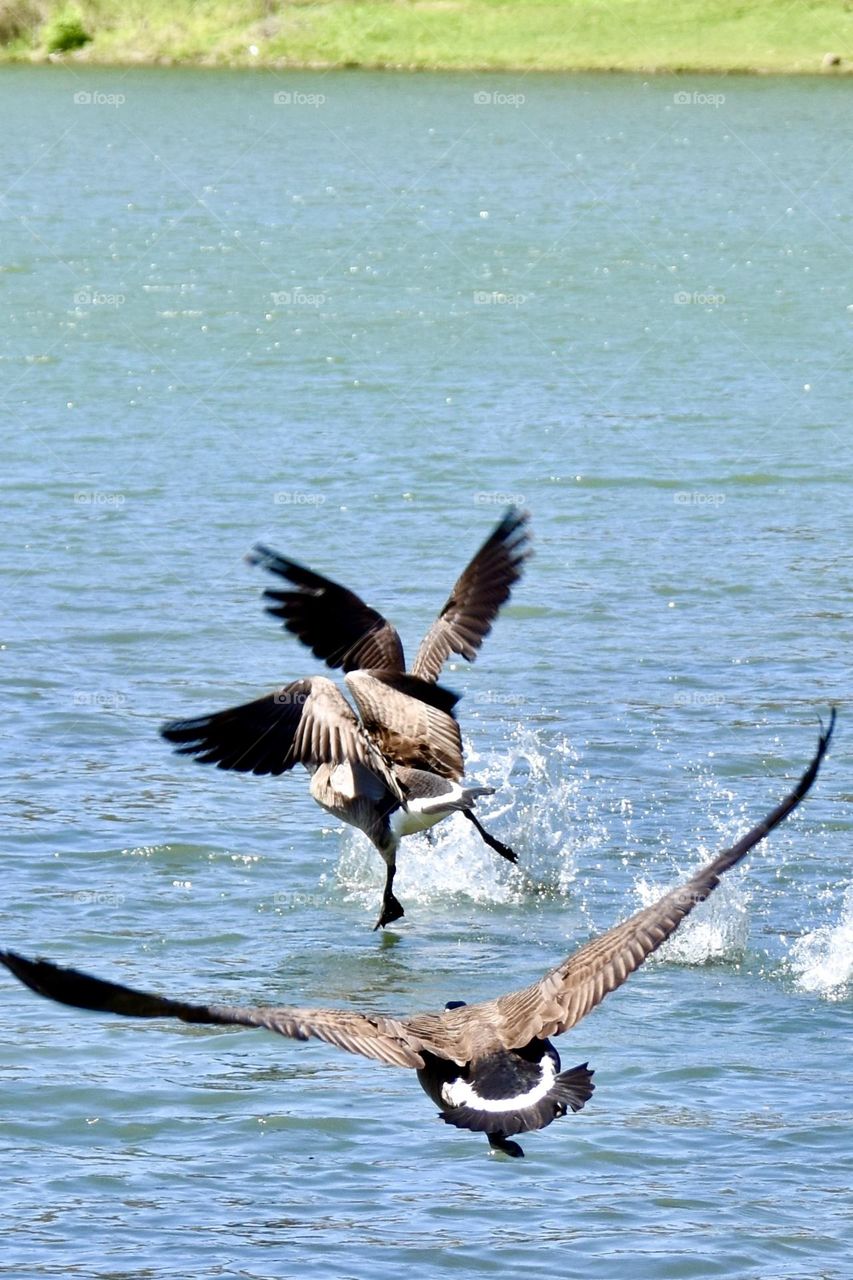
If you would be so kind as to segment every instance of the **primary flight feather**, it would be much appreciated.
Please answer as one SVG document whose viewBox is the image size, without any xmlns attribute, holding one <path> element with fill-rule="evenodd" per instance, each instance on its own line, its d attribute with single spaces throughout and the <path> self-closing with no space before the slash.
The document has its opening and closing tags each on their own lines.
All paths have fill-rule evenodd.
<svg viewBox="0 0 853 1280">
<path fill-rule="evenodd" d="M 453 1001 L 444 1011 L 399 1017 L 357 1011 L 286 1007 L 242 1007 L 199 1004 L 138 991 L 41 960 L 29 960 L 12 951 L 0 952 L 0 962 L 36 993 L 70 1006 L 139 1018 L 173 1017 L 189 1023 L 259 1027 L 299 1041 L 314 1038 L 389 1065 L 416 1069 L 421 1086 L 440 1108 L 439 1115 L 447 1124 L 486 1133 L 491 1146 L 515 1157 L 524 1154 L 511 1135 L 544 1127 L 569 1110 L 579 1110 L 593 1093 L 592 1074 L 586 1062 L 564 1073 L 550 1038 L 569 1030 L 634 971 L 677 929 L 683 919 L 714 890 L 723 874 L 739 862 L 798 806 L 815 782 L 836 722 L 834 710 L 810 764 L 783 802 L 739 840 L 703 866 L 683 884 L 583 946 L 529 986 L 472 1006 Z"/>
</svg>

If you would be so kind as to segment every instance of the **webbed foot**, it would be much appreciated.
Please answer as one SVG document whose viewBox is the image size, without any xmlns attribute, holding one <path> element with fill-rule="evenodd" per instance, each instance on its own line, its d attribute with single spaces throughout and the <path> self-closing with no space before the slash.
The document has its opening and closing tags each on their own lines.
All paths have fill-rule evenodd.
<svg viewBox="0 0 853 1280">
<path fill-rule="evenodd" d="M 403 917 L 405 913 L 403 907 L 392 893 L 383 900 L 382 909 L 374 927 L 374 931 L 385 927 L 389 924 Z"/>
<path fill-rule="evenodd" d="M 517 863 L 518 856 L 513 849 L 490 834 L 486 842 L 495 851 L 501 856 L 512 863 Z"/>
</svg>

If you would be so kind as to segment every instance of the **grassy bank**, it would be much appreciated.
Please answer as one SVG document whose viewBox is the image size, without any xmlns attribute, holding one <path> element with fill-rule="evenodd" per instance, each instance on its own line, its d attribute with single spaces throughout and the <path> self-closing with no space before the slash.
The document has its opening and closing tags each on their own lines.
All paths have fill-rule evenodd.
<svg viewBox="0 0 853 1280">
<path fill-rule="evenodd" d="M 726 71 L 811 72 L 820 70 L 827 54 L 840 55 L 844 71 L 853 63 L 853 6 L 843 1 L 787 4 L 774 0 L 739 3 L 735 0 L 395 0 L 194 0 L 99 0 L 64 6 L 46 0 L 0 0 L 0 60 L 39 60 L 54 58 L 97 64 L 179 63 L 227 66 L 338 66 L 518 70 Z"/>
</svg>

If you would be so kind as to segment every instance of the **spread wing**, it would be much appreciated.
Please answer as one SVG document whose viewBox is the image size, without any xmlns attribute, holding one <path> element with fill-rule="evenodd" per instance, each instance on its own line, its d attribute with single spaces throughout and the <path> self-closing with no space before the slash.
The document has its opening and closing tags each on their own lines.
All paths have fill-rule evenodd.
<svg viewBox="0 0 853 1280">
<path fill-rule="evenodd" d="M 509 597 L 513 586 L 521 575 L 524 561 L 531 554 L 527 514 L 511 507 L 460 576 L 443 608 L 419 647 L 412 670 L 414 674 L 426 680 L 435 681 L 448 655 L 455 652 L 469 661 L 474 660 L 501 607 Z"/>
<path fill-rule="evenodd" d="M 424 770 L 458 781 L 464 770 L 460 729 L 452 711 L 459 697 L 443 687 L 406 674 L 377 671 L 357 671 L 346 674 L 346 682 L 354 697 L 366 731 L 387 759 L 396 764 Z"/>
<path fill-rule="evenodd" d="M 265 608 L 268 613 L 282 620 L 285 628 L 294 634 L 319 658 L 333 668 L 341 668 L 346 672 L 358 669 L 383 669 L 402 672 L 405 668 L 402 644 L 395 628 L 379 613 L 346 588 L 259 544 L 247 559 L 291 583 L 294 590 L 266 590 L 263 597 L 270 602 Z"/>
<path fill-rule="evenodd" d="M 556 1036 L 573 1027 L 610 992 L 616 989 L 676 930 L 683 919 L 714 890 L 723 874 L 735 865 L 789 815 L 805 797 L 814 782 L 832 735 L 836 717 L 833 709 L 827 731 L 821 733 L 815 756 L 795 787 L 775 809 L 729 849 L 724 850 L 682 885 L 665 894 L 656 902 L 585 945 L 535 983 L 526 988 L 485 1003 L 442 1014 L 442 1030 L 431 1033 L 428 1018 L 422 1027 L 417 1019 L 409 1020 L 410 1031 L 422 1035 L 424 1047 L 429 1048 L 432 1033 L 444 1047 L 444 1055 L 463 1062 L 470 1058 L 473 1043 L 487 1033 L 494 1042 L 506 1048 L 522 1047 L 532 1039 Z"/>
<path fill-rule="evenodd" d="M 63 968 L 44 960 L 33 961 L 9 951 L 0 953 L 0 961 L 23 983 L 37 993 L 57 1002 L 75 1007 L 137 1018 L 171 1017 L 190 1023 L 264 1028 L 295 1040 L 319 1039 L 343 1049 L 394 1066 L 417 1068 L 425 1065 L 415 1040 L 411 1038 L 404 1024 L 392 1018 L 349 1011 L 276 1007 L 239 1007 L 197 1004 L 172 999 L 101 980 L 74 969 Z"/>
<path fill-rule="evenodd" d="M 400 789 L 383 757 L 369 739 L 362 725 L 336 685 L 323 676 L 298 680 L 248 704 L 188 720 L 171 721 L 160 730 L 163 737 L 177 746 L 178 753 L 192 755 L 201 763 L 213 763 L 224 769 L 277 776 L 300 763 L 309 767 L 357 760 L 378 777 L 400 798 Z"/>
<path fill-rule="evenodd" d="M 113 984 L 43 961 L 30 961 L 12 952 L 0 952 L 0 961 L 26 985 L 38 993 L 64 1004 L 134 1017 L 175 1017 L 187 1022 L 262 1027 L 293 1039 L 317 1038 L 347 1050 L 393 1065 L 421 1068 L 424 1050 L 462 1064 L 485 1050 L 522 1047 L 535 1038 L 552 1037 L 569 1029 L 614 989 L 671 935 L 688 913 L 714 890 L 722 874 L 735 865 L 797 807 L 813 785 L 832 736 L 836 716 L 833 710 L 827 730 L 821 733 L 816 754 L 797 784 L 772 813 L 678 888 L 586 945 L 529 987 L 481 1004 L 401 1020 L 358 1012 L 277 1007 L 260 1008 L 189 1004 Z"/>
</svg>

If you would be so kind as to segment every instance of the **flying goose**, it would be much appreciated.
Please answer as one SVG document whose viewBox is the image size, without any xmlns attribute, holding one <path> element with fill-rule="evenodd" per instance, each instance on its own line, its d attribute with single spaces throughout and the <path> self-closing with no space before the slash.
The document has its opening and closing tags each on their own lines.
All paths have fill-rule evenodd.
<svg viewBox="0 0 853 1280">
<path fill-rule="evenodd" d="M 558 1117 L 581 1109 L 594 1090 L 588 1062 L 562 1072 L 559 1055 L 549 1039 L 572 1028 L 611 991 L 615 990 L 676 930 L 683 919 L 715 889 L 723 873 L 735 865 L 799 804 L 814 782 L 834 730 L 834 709 L 827 730 L 821 732 L 815 757 L 797 784 L 772 813 L 681 885 L 575 952 L 537 981 L 522 989 L 476 1005 L 450 1001 L 443 1011 L 398 1018 L 377 1013 L 285 1007 L 238 1007 L 189 1003 L 106 982 L 73 969 L 62 968 L 44 960 L 31 961 L 11 951 L 0 952 L 0 962 L 36 993 L 67 1005 L 131 1017 L 173 1017 L 188 1023 L 261 1027 L 296 1040 L 315 1038 L 390 1065 L 412 1068 L 446 1124 L 485 1133 L 492 1148 L 514 1157 L 524 1153 L 512 1135 L 543 1128 Z"/>
<path fill-rule="evenodd" d="M 295 590 L 266 589 L 267 610 L 329 667 L 342 669 L 345 673 L 360 669 L 378 669 L 406 673 L 403 645 L 396 629 L 381 614 L 348 589 L 259 543 L 247 558 L 250 564 L 258 565 L 290 583 Z M 511 506 L 457 580 L 445 604 L 418 648 L 411 674 L 426 681 L 435 682 L 446 659 L 453 652 L 473 663 L 503 604 L 507 601 L 530 553 L 529 515 Z M 489 846 L 510 861 L 517 861 L 513 850 L 486 831 L 470 807 L 461 810 Z"/>
<path fill-rule="evenodd" d="M 375 929 L 401 918 L 405 911 L 393 893 L 397 846 L 404 836 L 429 827 L 455 811 L 464 813 L 489 845 L 509 861 L 516 861 L 516 854 L 484 829 L 471 809 L 479 797 L 493 793 L 493 788 L 462 785 L 463 765 L 460 733 L 453 710 L 458 697 L 435 682 L 443 662 L 452 651 L 472 661 L 518 576 L 529 551 L 528 516 L 511 507 L 466 568 L 421 645 L 411 673 L 406 672 L 401 639 L 389 622 L 352 592 L 265 548 L 256 548 L 252 560 L 296 585 L 296 591 L 265 591 L 272 612 L 331 667 L 341 667 L 361 717 L 360 723 L 334 682 L 322 676 L 298 680 L 246 705 L 205 716 L 166 723 L 160 733 L 182 753 L 229 770 L 277 775 L 301 763 L 312 773 L 311 796 L 326 810 L 367 834 L 387 864 L 383 901 Z"/>
</svg>

